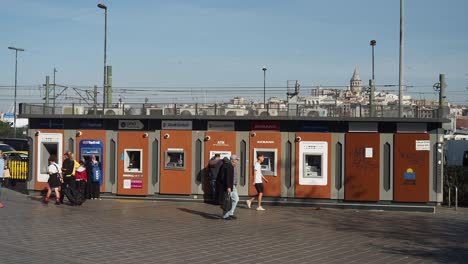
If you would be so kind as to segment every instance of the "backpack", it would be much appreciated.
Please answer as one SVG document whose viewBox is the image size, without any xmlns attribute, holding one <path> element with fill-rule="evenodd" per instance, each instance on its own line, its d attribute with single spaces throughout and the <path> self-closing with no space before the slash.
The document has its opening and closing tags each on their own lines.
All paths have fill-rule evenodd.
<svg viewBox="0 0 468 264">
<path fill-rule="evenodd" d="M 99 166 L 97 163 L 92 165 L 92 181 L 95 182 L 101 182 L 102 176 L 101 169 L 100 171 Z"/>
</svg>

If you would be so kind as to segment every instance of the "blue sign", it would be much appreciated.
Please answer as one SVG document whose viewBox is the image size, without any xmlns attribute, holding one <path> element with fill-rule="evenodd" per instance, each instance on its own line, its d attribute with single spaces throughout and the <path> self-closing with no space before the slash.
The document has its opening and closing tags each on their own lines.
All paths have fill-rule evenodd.
<svg viewBox="0 0 468 264">
<path fill-rule="evenodd" d="M 104 127 L 103 122 L 103 120 L 95 120 L 91 119 L 89 120 L 80 120 L 80 128 L 87 129 L 100 129 Z"/>
<path fill-rule="evenodd" d="M 102 163 L 103 161 L 103 142 L 100 140 L 91 139 L 87 139 L 85 140 L 81 140 L 79 145 L 80 149 L 80 155 L 79 155 L 81 160 L 87 160 L 92 156 L 96 156 L 97 160 Z"/>
<path fill-rule="evenodd" d="M 300 126 L 300 131 L 307 132 L 327 132 L 329 131 L 327 126 L 323 126 L 323 125 L 311 122 L 302 122 Z"/>
<path fill-rule="evenodd" d="M 54 129 L 52 128 L 59 129 L 63 129 L 64 127 L 64 121 L 60 119 L 51 119 L 49 120 L 40 120 L 38 128 L 49 128 Z"/>
<path fill-rule="evenodd" d="M 4 119 L 8 118 L 11 119 L 9 118 L 13 119 L 14 118 L 14 114 L 12 113 L 4 113 L 3 118 L 6 118 Z"/>
</svg>

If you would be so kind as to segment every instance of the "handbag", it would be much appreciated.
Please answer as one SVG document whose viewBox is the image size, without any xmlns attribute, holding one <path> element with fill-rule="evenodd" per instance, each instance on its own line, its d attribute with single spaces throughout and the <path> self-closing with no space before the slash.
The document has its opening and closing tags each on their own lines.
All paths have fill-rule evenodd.
<svg viewBox="0 0 468 264">
<path fill-rule="evenodd" d="M 10 171 L 7 167 L 7 169 L 4 169 L 3 174 L 3 178 L 10 178 L 11 176 Z"/>
<path fill-rule="evenodd" d="M 231 210 L 232 208 L 232 201 L 231 194 L 227 192 L 225 192 L 223 196 L 222 202 L 221 204 L 221 208 L 226 212 Z"/>
</svg>

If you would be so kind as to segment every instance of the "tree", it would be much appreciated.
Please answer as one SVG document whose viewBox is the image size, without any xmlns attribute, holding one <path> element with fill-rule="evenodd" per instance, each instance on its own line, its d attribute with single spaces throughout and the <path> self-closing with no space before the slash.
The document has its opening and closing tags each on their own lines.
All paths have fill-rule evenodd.
<svg viewBox="0 0 468 264">
<path fill-rule="evenodd" d="M 8 122 L 0 121 L 0 137 L 14 137 L 14 130 L 12 126 L 12 123 Z"/>
</svg>

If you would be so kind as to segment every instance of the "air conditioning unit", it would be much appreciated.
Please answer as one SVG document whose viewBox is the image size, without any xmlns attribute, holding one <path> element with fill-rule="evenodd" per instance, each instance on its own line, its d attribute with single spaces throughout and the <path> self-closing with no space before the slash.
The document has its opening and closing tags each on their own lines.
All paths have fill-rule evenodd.
<svg viewBox="0 0 468 264">
<path fill-rule="evenodd" d="M 261 109 L 257 109 L 257 115 L 260 116 L 278 116 L 278 109 L 270 109 L 268 110 L 263 108 Z"/>
<path fill-rule="evenodd" d="M 178 115 L 188 116 L 193 115 L 197 114 L 196 113 L 195 109 L 193 108 L 178 108 L 177 111 Z"/>
<path fill-rule="evenodd" d="M 80 115 L 84 114 L 84 106 L 63 106 L 62 109 L 62 114 L 67 115 Z"/>
<path fill-rule="evenodd" d="M 105 108 L 104 111 L 104 115 L 123 115 L 123 109 L 117 108 Z"/>
<path fill-rule="evenodd" d="M 303 114 L 301 115 L 308 117 L 326 117 L 328 112 L 326 109 L 320 109 L 322 108 L 316 109 L 309 109 L 305 108 Z"/>
<path fill-rule="evenodd" d="M 146 115 L 157 116 L 162 116 L 164 111 L 163 110 L 165 109 L 159 108 L 147 108 L 146 111 Z"/>
<path fill-rule="evenodd" d="M 227 116 L 243 116 L 248 115 L 248 110 L 244 109 L 226 108 L 228 109 L 224 109 L 224 114 Z"/>
</svg>

